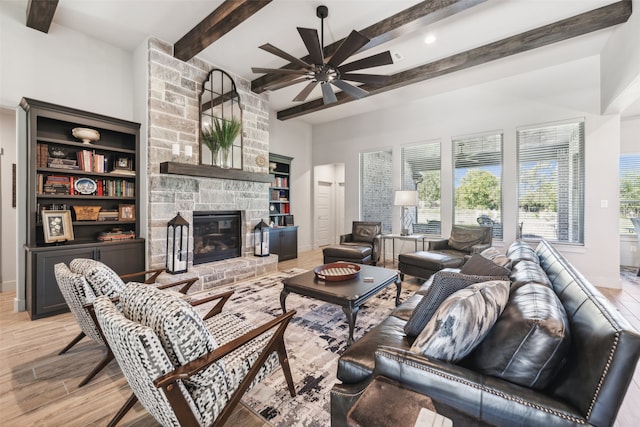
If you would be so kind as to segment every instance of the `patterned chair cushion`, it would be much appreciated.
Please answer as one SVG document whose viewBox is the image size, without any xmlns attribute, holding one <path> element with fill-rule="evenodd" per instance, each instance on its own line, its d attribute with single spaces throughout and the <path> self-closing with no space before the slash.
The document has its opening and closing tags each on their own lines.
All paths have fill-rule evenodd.
<svg viewBox="0 0 640 427">
<path fill-rule="evenodd" d="M 505 255 L 501 253 L 494 247 L 489 247 L 479 254 L 488 259 L 501 266 L 510 270 L 512 267 L 512 261 Z"/>
<path fill-rule="evenodd" d="M 154 386 L 153 381 L 162 375 L 171 372 L 174 368 L 173 364 L 164 350 L 162 344 L 152 329 L 125 318 L 106 296 L 101 296 L 96 299 L 94 303 L 97 318 L 113 353 L 127 380 L 133 392 L 150 414 L 163 426 L 174 426 L 179 427 L 179 423 L 173 411 L 162 390 Z M 194 413 L 198 414 L 196 406 L 183 384 L 178 383 Z M 201 418 L 200 423 L 204 425 Z"/>
<path fill-rule="evenodd" d="M 493 261 L 479 254 L 474 254 L 465 263 L 459 271 L 464 274 L 469 274 L 483 276 L 499 276 L 508 277 L 512 271 L 509 269 L 497 264 Z"/>
<path fill-rule="evenodd" d="M 444 301 L 412 345 L 411 351 L 430 357 L 455 363 L 470 353 L 483 339 L 491 329 L 502 312 L 509 298 L 509 282 L 497 280 L 473 284 L 453 294 Z"/>
<path fill-rule="evenodd" d="M 111 298 L 117 298 L 126 285 L 119 276 L 110 268 L 101 262 L 92 259 L 80 258 L 76 258 L 70 262 L 70 269 L 74 272 L 83 275 L 92 289 L 96 296 L 105 295 Z"/>
<path fill-rule="evenodd" d="M 92 290 L 86 281 L 83 275 L 72 272 L 65 263 L 59 263 L 54 266 L 54 273 L 61 292 L 69 308 L 76 320 L 83 333 L 98 343 L 105 344 L 99 332 L 92 317 L 84 307 L 84 304 L 91 302 L 96 298 Z"/>
<path fill-rule="evenodd" d="M 189 303 L 182 299 L 181 294 L 176 292 L 159 290 L 152 286 L 131 282 L 126 285 L 120 295 L 124 315 L 131 320 L 152 328 L 160 339 L 169 357 L 175 365 L 183 365 L 198 358 L 215 349 L 218 345 L 201 318 Z"/>
<path fill-rule="evenodd" d="M 505 280 L 505 277 L 492 277 L 464 274 L 453 271 L 442 270 L 437 272 L 433 276 L 433 280 L 426 293 L 414 309 L 409 319 L 405 325 L 404 330 L 407 336 L 412 337 L 418 336 L 423 330 L 443 301 L 456 292 L 472 284 L 492 280 Z"/>
</svg>

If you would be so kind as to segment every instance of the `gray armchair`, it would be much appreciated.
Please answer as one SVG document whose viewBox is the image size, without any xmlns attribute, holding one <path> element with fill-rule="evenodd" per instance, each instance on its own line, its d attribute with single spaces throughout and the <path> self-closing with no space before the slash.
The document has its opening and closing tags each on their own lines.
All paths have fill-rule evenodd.
<svg viewBox="0 0 640 427">
<path fill-rule="evenodd" d="M 398 258 L 399 262 L 398 266 L 402 277 L 407 274 L 426 279 L 436 272 L 444 268 L 460 268 L 469 256 L 475 253 L 479 253 L 492 246 L 492 227 L 483 225 L 453 225 L 449 238 L 429 242 L 428 251 L 422 251 L 400 254 Z"/>
<path fill-rule="evenodd" d="M 352 232 L 341 236 L 339 245 L 330 246 L 323 249 L 324 264 L 339 261 L 343 261 L 364 264 L 376 265 L 380 257 L 381 249 L 381 222 L 354 221 L 352 224 Z"/>
</svg>

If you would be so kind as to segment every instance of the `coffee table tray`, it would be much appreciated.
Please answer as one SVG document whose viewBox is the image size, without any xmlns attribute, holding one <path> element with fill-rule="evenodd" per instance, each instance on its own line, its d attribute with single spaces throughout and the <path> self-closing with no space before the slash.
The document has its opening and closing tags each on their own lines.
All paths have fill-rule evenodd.
<svg viewBox="0 0 640 427">
<path fill-rule="evenodd" d="M 333 263 L 325 264 L 314 268 L 314 273 L 318 279 L 326 281 L 343 281 L 355 278 L 360 273 L 360 267 L 358 264 L 343 262 L 337 262 Z"/>
</svg>

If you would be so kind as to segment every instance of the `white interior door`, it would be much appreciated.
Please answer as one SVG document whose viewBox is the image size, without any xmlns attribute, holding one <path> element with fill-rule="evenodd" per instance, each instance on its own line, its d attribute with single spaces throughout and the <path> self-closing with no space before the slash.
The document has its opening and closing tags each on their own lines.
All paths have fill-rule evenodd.
<svg viewBox="0 0 640 427">
<path fill-rule="evenodd" d="M 333 243 L 334 218 L 333 199 L 334 187 L 332 182 L 322 181 L 318 181 L 316 191 L 316 198 L 315 202 L 316 210 L 317 242 L 317 246 L 325 246 Z"/>
<path fill-rule="evenodd" d="M 338 183 L 336 190 L 336 215 L 335 213 L 336 221 L 336 244 L 339 240 L 339 236 L 348 233 L 345 229 L 345 187 L 344 182 L 340 182 L 342 183 Z"/>
</svg>

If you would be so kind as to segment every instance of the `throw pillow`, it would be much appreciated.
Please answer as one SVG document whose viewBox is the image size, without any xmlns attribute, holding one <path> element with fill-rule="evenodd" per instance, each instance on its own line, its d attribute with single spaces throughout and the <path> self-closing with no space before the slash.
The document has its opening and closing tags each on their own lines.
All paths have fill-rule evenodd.
<svg viewBox="0 0 640 427">
<path fill-rule="evenodd" d="M 548 287 L 533 283 L 524 285 L 513 291 L 503 313 L 489 333 L 473 352 L 469 358 L 470 363 L 479 371 L 530 388 L 541 390 L 548 386 L 563 363 L 570 345 L 569 323 L 563 306 L 554 292 Z"/>
<path fill-rule="evenodd" d="M 514 266 L 510 276 L 512 290 L 516 289 L 521 286 L 530 283 L 536 283 L 543 284 L 553 290 L 553 286 L 545 272 L 540 265 L 532 261 L 523 260 Z"/>
<path fill-rule="evenodd" d="M 176 292 L 160 290 L 152 286 L 132 282 L 127 284 L 120 295 L 124 315 L 132 321 L 140 323 L 153 329 L 160 339 L 165 350 L 174 364 L 183 365 L 198 358 L 211 351 L 215 350 L 217 343 L 202 319 L 188 302 L 182 299 L 182 295 Z"/>
<path fill-rule="evenodd" d="M 418 336 L 423 330 L 443 301 L 456 292 L 472 284 L 492 280 L 507 280 L 507 277 L 492 277 L 464 274 L 453 271 L 442 270 L 435 273 L 431 285 L 413 311 L 404 328 L 405 334 L 410 337 Z"/>
<path fill-rule="evenodd" d="M 490 247 L 479 253 L 484 257 L 490 260 L 499 265 L 511 270 L 512 264 L 511 260 L 507 256 L 500 253 L 495 247 Z"/>
<path fill-rule="evenodd" d="M 489 281 L 474 284 L 453 294 L 444 301 L 424 329 L 416 339 L 410 350 L 426 356 L 454 363 L 468 355 L 484 338 L 491 329 L 502 312 L 509 298 L 509 281 Z"/>
<path fill-rule="evenodd" d="M 526 243 L 522 241 L 514 241 L 507 251 L 507 256 L 512 262 L 512 268 L 519 262 L 525 260 L 531 261 L 539 264 L 539 259 L 534 249 L 533 249 Z"/>
<path fill-rule="evenodd" d="M 511 270 L 501 266 L 479 254 L 474 254 L 465 262 L 460 271 L 461 273 L 466 274 L 484 276 L 504 276 L 508 277 L 511 273 Z"/>
</svg>

